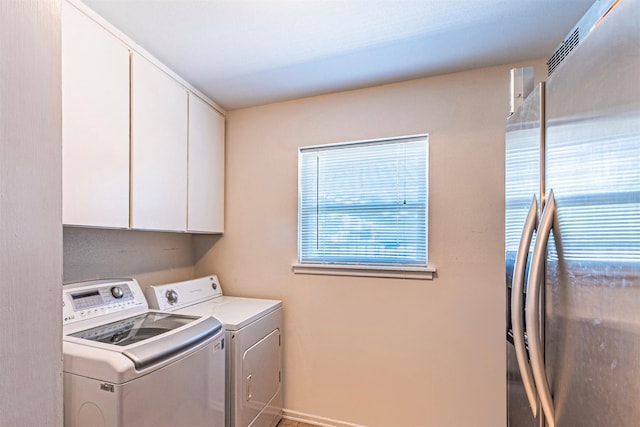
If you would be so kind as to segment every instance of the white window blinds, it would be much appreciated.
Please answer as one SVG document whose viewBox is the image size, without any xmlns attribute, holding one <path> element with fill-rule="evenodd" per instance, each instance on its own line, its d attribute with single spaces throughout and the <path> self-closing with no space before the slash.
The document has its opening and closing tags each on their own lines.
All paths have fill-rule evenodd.
<svg viewBox="0 0 640 427">
<path fill-rule="evenodd" d="M 427 267 L 428 147 L 428 135 L 303 148 L 299 149 L 299 183 L 298 262 L 302 264 L 333 264 L 378 266 Z"/>
</svg>

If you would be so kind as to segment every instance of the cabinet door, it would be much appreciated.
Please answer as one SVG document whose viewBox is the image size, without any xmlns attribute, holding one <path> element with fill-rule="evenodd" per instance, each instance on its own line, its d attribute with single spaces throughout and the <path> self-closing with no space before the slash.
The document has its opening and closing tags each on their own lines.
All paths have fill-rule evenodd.
<svg viewBox="0 0 640 427">
<path fill-rule="evenodd" d="M 224 225 L 224 166 L 225 144 L 225 124 L 224 117 L 214 109 L 195 95 L 191 94 L 189 100 L 188 201 L 188 231 L 199 232 L 222 233 Z"/>
<path fill-rule="evenodd" d="M 71 5 L 63 1 L 62 6 L 62 88 L 63 224 L 74 225 L 123 228 L 129 227 L 129 49 L 112 35 Z"/>
<path fill-rule="evenodd" d="M 188 97 L 186 89 L 143 57 L 134 54 L 132 58 L 131 117 L 131 205 L 131 227 L 138 229 L 174 231 L 186 231 L 187 193 L 187 119 Z"/>
</svg>

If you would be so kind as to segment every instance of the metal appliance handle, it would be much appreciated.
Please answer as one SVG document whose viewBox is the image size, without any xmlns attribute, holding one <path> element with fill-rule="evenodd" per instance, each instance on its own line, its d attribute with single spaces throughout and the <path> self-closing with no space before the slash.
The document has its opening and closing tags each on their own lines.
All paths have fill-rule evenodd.
<svg viewBox="0 0 640 427">
<path fill-rule="evenodd" d="M 251 392 L 252 384 L 252 374 L 249 374 L 246 378 L 246 401 L 250 401 L 252 398 L 252 390 Z"/>
<path fill-rule="evenodd" d="M 534 418 L 538 415 L 538 399 L 531 368 L 528 358 L 524 335 L 523 301 L 524 292 L 523 292 L 528 255 L 529 250 L 532 238 L 537 226 L 537 220 L 538 208 L 536 197 L 534 196 L 523 228 L 522 235 L 516 257 L 512 280 L 511 301 L 511 310 L 513 337 L 516 357 L 521 377 Z"/>
<path fill-rule="evenodd" d="M 543 411 L 549 427 L 555 427 L 554 409 L 550 389 L 546 375 L 541 341 L 540 326 L 540 292 L 543 281 L 544 266 L 546 259 L 548 241 L 553 225 L 556 212 L 556 206 L 553 191 L 551 191 L 540 221 L 537 239 L 535 244 L 530 268 L 526 306 L 526 326 L 528 333 L 529 352 L 531 359 L 531 365 L 535 382 L 539 395 Z"/>
<path fill-rule="evenodd" d="M 188 351 L 209 340 L 221 331 L 222 325 L 218 320 L 211 316 L 198 320 L 187 327 L 170 334 L 163 335 L 163 339 L 151 340 L 133 348 L 123 351 L 122 354 L 130 359 L 134 364 L 137 370 L 141 370 L 159 362 L 167 360 L 180 354 Z"/>
</svg>

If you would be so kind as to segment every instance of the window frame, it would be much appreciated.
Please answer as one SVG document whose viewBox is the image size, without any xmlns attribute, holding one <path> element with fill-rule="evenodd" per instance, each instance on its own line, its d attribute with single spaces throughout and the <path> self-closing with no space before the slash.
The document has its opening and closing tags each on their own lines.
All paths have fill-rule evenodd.
<svg viewBox="0 0 640 427">
<path fill-rule="evenodd" d="M 308 146 L 298 148 L 298 204 L 297 227 L 297 261 L 292 266 L 292 271 L 297 274 L 313 274 L 339 276 L 349 276 L 430 280 L 435 277 L 436 269 L 428 264 L 429 223 L 429 165 L 430 161 L 429 150 L 429 135 L 425 133 L 412 135 L 384 138 Z M 344 148 L 350 146 L 358 146 L 391 144 L 405 141 L 409 142 L 425 140 L 426 148 L 426 163 L 425 238 L 426 266 L 419 266 L 396 264 L 360 264 L 356 262 L 341 263 L 329 261 L 307 262 L 301 262 L 302 229 L 301 218 L 301 203 L 302 191 L 300 182 L 303 164 L 300 160 L 303 152 L 320 151 Z"/>
</svg>

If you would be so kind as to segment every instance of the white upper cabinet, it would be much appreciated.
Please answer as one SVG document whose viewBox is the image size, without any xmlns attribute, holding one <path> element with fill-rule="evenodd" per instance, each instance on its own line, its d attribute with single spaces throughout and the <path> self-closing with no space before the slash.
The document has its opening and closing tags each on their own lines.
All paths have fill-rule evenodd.
<svg viewBox="0 0 640 427">
<path fill-rule="evenodd" d="M 63 0 L 62 5 L 62 105 L 63 153 L 63 224 L 68 225 L 110 228 L 207 233 L 222 233 L 224 224 L 224 180 L 225 120 L 223 115 L 194 93 L 193 88 L 97 15 L 78 0 Z"/>
<path fill-rule="evenodd" d="M 62 1 L 62 77 L 63 187 L 63 223 L 69 225 L 94 226 L 118 228 L 129 228 L 129 48 L 73 6 Z"/>
<path fill-rule="evenodd" d="M 189 128 L 188 169 L 188 219 L 187 228 L 189 232 L 222 233 L 224 226 L 224 167 L 225 145 L 225 118 L 209 105 L 192 93 L 189 97 Z"/>
<path fill-rule="evenodd" d="M 143 57 L 134 53 L 132 57 L 131 80 L 131 227 L 137 229 L 172 231 L 187 231 L 187 126 L 188 92 L 184 87 Z"/>
</svg>

